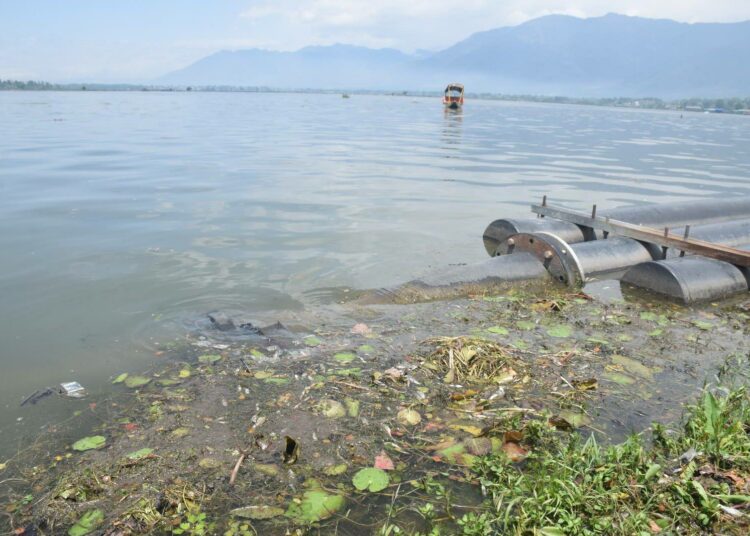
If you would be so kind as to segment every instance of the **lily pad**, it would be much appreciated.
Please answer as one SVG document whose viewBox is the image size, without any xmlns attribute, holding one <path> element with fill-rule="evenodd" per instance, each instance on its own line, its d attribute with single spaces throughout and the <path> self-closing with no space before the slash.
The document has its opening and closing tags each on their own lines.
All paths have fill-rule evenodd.
<svg viewBox="0 0 750 536">
<path fill-rule="evenodd" d="M 112 382 L 114 384 L 118 384 L 124 382 L 127 378 L 129 374 L 127 373 L 122 373 L 116 377 Z"/>
<path fill-rule="evenodd" d="M 379 492 L 386 488 L 390 484 L 390 479 L 387 473 L 381 469 L 372 467 L 368 468 L 362 469 L 354 475 L 352 482 L 356 489 L 362 491 L 367 490 L 371 492 Z"/>
<path fill-rule="evenodd" d="M 617 383 L 621 385 L 631 385 L 635 383 L 635 379 L 625 374 L 617 372 L 610 371 L 604 373 L 603 377 L 608 380 Z"/>
<path fill-rule="evenodd" d="M 212 364 L 217 362 L 221 360 L 223 356 L 216 354 L 206 354 L 198 357 L 198 361 L 201 363 L 208 364 Z"/>
<path fill-rule="evenodd" d="M 303 340 L 304 344 L 308 346 L 313 347 L 319 346 L 322 342 L 318 337 L 311 335 L 312 336 L 305 337 Z"/>
<path fill-rule="evenodd" d="M 355 359 L 356 358 L 355 354 L 348 352 L 342 352 L 334 354 L 334 359 L 341 363 L 349 363 Z"/>
<path fill-rule="evenodd" d="M 230 515 L 237 517 L 256 520 L 262 520 L 269 519 L 283 515 L 286 511 L 282 508 L 263 505 L 258 506 L 248 506 L 234 509 L 230 511 Z"/>
<path fill-rule="evenodd" d="M 264 379 L 271 378 L 274 374 L 274 372 L 270 371 L 256 371 L 253 376 L 257 379 L 262 380 L 266 380 Z"/>
<path fill-rule="evenodd" d="M 397 415 L 397 419 L 399 423 L 405 426 L 414 426 L 420 423 L 422 419 L 420 414 L 414 410 L 405 408 L 399 411 Z"/>
<path fill-rule="evenodd" d="M 533 330 L 536 326 L 535 322 L 524 320 L 520 320 L 516 322 L 516 325 L 519 329 L 527 331 Z"/>
<path fill-rule="evenodd" d="M 442 460 L 450 464 L 468 466 L 472 466 L 478 458 L 474 455 L 467 452 L 467 445 L 461 442 L 458 443 L 450 444 L 441 449 L 435 451 L 436 455 Z"/>
<path fill-rule="evenodd" d="M 575 428 L 579 428 L 582 426 L 587 425 L 591 423 L 591 419 L 587 415 L 570 411 L 560 411 L 560 416 L 572 426 Z"/>
<path fill-rule="evenodd" d="M 696 320 L 692 322 L 693 325 L 701 330 L 708 331 L 714 328 L 715 327 L 712 323 L 700 320 Z"/>
<path fill-rule="evenodd" d="M 285 385 L 289 383 L 291 379 L 284 377 L 272 377 L 264 379 L 264 382 L 267 383 L 278 385 Z"/>
<path fill-rule="evenodd" d="M 563 338 L 570 337 L 572 333 L 571 327 L 567 325 L 559 324 L 561 325 L 557 325 L 551 326 L 547 328 L 547 334 L 552 337 Z"/>
<path fill-rule="evenodd" d="M 646 379 L 651 379 L 653 374 L 651 369 L 634 359 L 617 354 L 612 356 L 612 362 L 623 367 L 628 372 Z"/>
<path fill-rule="evenodd" d="M 343 496 L 330 494 L 323 490 L 318 488 L 314 488 L 304 493 L 301 499 L 297 499 L 290 504 L 285 514 L 287 517 L 291 518 L 300 523 L 312 523 L 326 519 L 334 515 L 344 507 L 346 502 Z"/>
<path fill-rule="evenodd" d="M 94 531 L 104 520 L 105 516 L 103 511 L 99 509 L 91 510 L 82 515 L 78 520 L 68 531 L 68 536 L 84 536 Z"/>
<path fill-rule="evenodd" d="M 325 416 L 329 418 L 335 419 L 343 417 L 347 414 L 347 412 L 343 405 L 339 402 L 334 400 L 329 399 L 325 399 L 320 402 L 319 407 L 321 413 Z"/>
<path fill-rule="evenodd" d="M 216 469 L 222 466 L 220 461 L 210 457 L 206 457 L 201 459 L 198 463 L 199 466 L 204 469 Z"/>
<path fill-rule="evenodd" d="M 151 448 L 142 448 L 127 455 L 126 458 L 129 460 L 139 460 L 148 457 L 155 451 Z"/>
<path fill-rule="evenodd" d="M 105 445 L 107 439 L 103 436 L 98 435 L 92 436 L 85 437 L 75 442 L 72 446 L 73 450 L 80 451 L 84 451 L 101 448 Z"/>
<path fill-rule="evenodd" d="M 508 335 L 509 331 L 505 328 L 500 326 L 493 326 L 489 328 L 487 328 L 487 331 L 494 334 L 503 335 Z"/>
<path fill-rule="evenodd" d="M 175 438 L 181 438 L 186 436 L 190 434 L 190 428 L 184 427 L 180 427 L 173 430 L 170 434 L 171 436 Z"/>
<path fill-rule="evenodd" d="M 181 369 L 178 375 L 180 379 L 181 378 L 184 379 L 190 377 L 191 373 L 190 369 L 186 368 L 182 368 L 184 369 Z"/>
<path fill-rule="evenodd" d="M 373 352 L 374 351 L 374 347 L 368 344 L 366 344 L 358 347 L 358 352 L 367 353 Z"/>
<path fill-rule="evenodd" d="M 356 417 L 359 415 L 360 407 L 360 401 L 350 398 L 346 398 L 344 401 L 345 407 L 346 405 L 347 412 L 350 417 Z"/>
<path fill-rule="evenodd" d="M 125 385 L 129 388 L 136 388 L 144 386 L 151 382 L 151 378 L 143 376 L 128 376 L 124 381 Z"/>
</svg>

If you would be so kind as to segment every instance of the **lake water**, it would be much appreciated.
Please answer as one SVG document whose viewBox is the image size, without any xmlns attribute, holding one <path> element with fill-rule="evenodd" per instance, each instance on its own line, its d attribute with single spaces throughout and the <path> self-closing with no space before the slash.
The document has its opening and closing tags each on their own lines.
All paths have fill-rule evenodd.
<svg viewBox="0 0 750 536">
<path fill-rule="evenodd" d="M 547 194 L 552 201 L 579 208 L 750 194 L 750 117 L 552 105 L 470 101 L 462 113 L 445 113 L 438 99 L 356 95 L 346 100 L 337 95 L 212 93 L 0 92 L 0 259 L 0 450 L 13 448 L 12 438 L 30 435 L 44 423 L 60 418 L 71 409 L 52 400 L 21 409 L 18 402 L 36 389 L 76 379 L 95 393 L 106 390 L 112 375 L 152 364 L 155 343 L 181 336 L 193 320 L 216 308 L 242 312 L 263 324 L 292 311 L 315 310 L 331 288 L 371 288 L 396 284 L 447 264 L 485 259 L 481 235 L 488 222 L 499 217 L 528 215 L 528 205 Z"/>
</svg>

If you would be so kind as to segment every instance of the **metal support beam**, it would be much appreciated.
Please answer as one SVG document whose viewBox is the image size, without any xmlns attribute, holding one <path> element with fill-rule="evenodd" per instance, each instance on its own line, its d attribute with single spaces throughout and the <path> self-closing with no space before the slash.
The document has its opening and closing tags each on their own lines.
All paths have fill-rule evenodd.
<svg viewBox="0 0 750 536">
<path fill-rule="evenodd" d="M 750 252 L 701 240 L 679 237 L 669 233 L 667 228 L 662 232 L 655 229 L 608 218 L 592 217 L 582 213 L 564 208 L 538 205 L 532 205 L 531 209 L 534 213 L 583 226 L 592 228 L 668 248 L 670 247 L 706 257 L 724 261 L 739 266 L 750 267 Z"/>
</svg>

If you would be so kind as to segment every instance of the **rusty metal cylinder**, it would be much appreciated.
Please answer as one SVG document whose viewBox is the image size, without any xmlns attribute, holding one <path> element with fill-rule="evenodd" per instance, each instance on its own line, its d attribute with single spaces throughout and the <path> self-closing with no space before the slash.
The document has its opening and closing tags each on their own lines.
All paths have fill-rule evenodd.
<svg viewBox="0 0 750 536">
<path fill-rule="evenodd" d="M 646 226 L 676 229 L 689 225 L 693 226 L 721 222 L 750 217 L 750 197 L 742 197 L 734 199 L 690 201 L 666 204 L 643 205 L 602 210 L 598 211 L 597 215 Z M 514 234 L 544 232 L 555 234 L 569 244 L 580 242 L 595 238 L 594 236 L 586 236 L 585 232 L 575 224 L 549 218 L 519 218 L 494 220 L 485 230 L 483 236 L 484 245 L 489 255 L 494 256 L 498 246 Z"/>
</svg>

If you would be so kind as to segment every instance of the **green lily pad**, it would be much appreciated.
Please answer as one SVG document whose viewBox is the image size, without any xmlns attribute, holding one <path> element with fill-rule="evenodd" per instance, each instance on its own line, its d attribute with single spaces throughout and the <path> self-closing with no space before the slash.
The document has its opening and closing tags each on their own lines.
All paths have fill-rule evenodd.
<svg viewBox="0 0 750 536">
<path fill-rule="evenodd" d="M 648 335 L 652 337 L 658 337 L 662 335 L 663 334 L 663 330 L 658 328 L 650 332 L 649 333 Z"/>
<path fill-rule="evenodd" d="M 651 379 L 653 374 L 651 369 L 634 359 L 617 354 L 612 356 L 612 362 L 623 367 L 628 372 L 646 379 Z"/>
<path fill-rule="evenodd" d="M 184 379 L 190 377 L 191 373 L 190 369 L 186 368 L 184 368 L 179 371 L 178 377 Z"/>
<path fill-rule="evenodd" d="M 642 320 L 649 321 L 657 321 L 658 317 L 655 313 L 648 311 L 640 313 L 640 317 Z"/>
<path fill-rule="evenodd" d="M 527 331 L 533 330 L 536 326 L 535 322 L 524 320 L 520 320 L 516 322 L 516 325 L 519 329 Z"/>
<path fill-rule="evenodd" d="M 622 385 L 631 385 L 635 383 L 635 379 L 625 374 L 610 371 L 603 374 L 603 377 L 608 380 L 616 383 Z"/>
<path fill-rule="evenodd" d="M 150 448 L 142 448 L 142 449 L 132 452 L 126 456 L 127 459 L 132 460 L 139 460 L 145 458 L 149 456 L 153 453 L 154 449 Z"/>
<path fill-rule="evenodd" d="M 75 442 L 72 446 L 73 450 L 80 451 L 85 451 L 100 448 L 104 446 L 106 442 L 106 438 L 103 436 L 97 435 L 95 436 L 91 436 L 85 437 Z"/>
<path fill-rule="evenodd" d="M 116 377 L 112 382 L 112 384 L 118 384 L 124 382 L 127 378 L 129 374 L 127 373 L 122 373 Z"/>
<path fill-rule="evenodd" d="M 124 381 L 125 385 L 129 388 L 136 388 L 144 386 L 151 382 L 151 378 L 143 376 L 128 376 Z"/>
<path fill-rule="evenodd" d="M 359 415 L 360 407 L 360 402 L 361 401 L 349 398 L 346 398 L 344 401 L 345 407 L 346 405 L 347 412 L 350 417 L 356 417 Z"/>
<path fill-rule="evenodd" d="M 267 383 L 278 385 L 285 385 L 289 383 L 291 379 L 284 377 L 272 377 L 264 379 L 264 382 Z"/>
<path fill-rule="evenodd" d="M 256 520 L 262 520 L 269 519 L 283 515 L 286 511 L 282 508 L 263 505 L 258 506 L 248 506 L 234 509 L 230 511 L 230 515 L 237 517 Z"/>
<path fill-rule="evenodd" d="M 580 413 L 569 411 L 560 411 L 560 416 L 572 426 L 575 428 L 579 428 L 582 426 L 587 425 L 591 423 L 591 419 L 587 415 Z"/>
<path fill-rule="evenodd" d="M 547 334 L 552 337 L 563 338 L 570 337 L 572 333 L 572 330 L 570 326 L 560 324 L 562 325 L 557 325 L 551 326 L 547 328 Z"/>
<path fill-rule="evenodd" d="M 251 355 L 256 358 L 263 358 L 266 356 L 259 350 L 254 348 L 250 350 Z"/>
<path fill-rule="evenodd" d="M 509 331 L 505 328 L 500 326 L 493 326 L 487 329 L 488 332 L 495 334 L 504 335 L 508 335 Z"/>
<path fill-rule="evenodd" d="M 457 465 L 468 466 L 472 466 L 478 457 L 467 452 L 467 447 L 464 443 L 459 442 L 436 451 L 435 454 L 447 463 Z"/>
<path fill-rule="evenodd" d="M 709 331 L 715 327 L 712 323 L 704 321 L 698 320 L 696 320 L 692 322 L 693 325 L 698 328 L 705 331 Z"/>
<path fill-rule="evenodd" d="M 199 466 L 204 469 L 215 469 L 220 468 L 222 464 L 219 460 L 210 457 L 206 457 L 201 459 L 198 463 Z"/>
<path fill-rule="evenodd" d="M 184 427 L 178 427 L 170 433 L 171 436 L 175 438 L 181 438 L 186 436 L 190 434 L 190 428 Z"/>
<path fill-rule="evenodd" d="M 326 519 L 332 516 L 336 513 L 344 508 L 346 502 L 343 496 L 330 494 L 320 488 L 317 488 L 306 491 L 303 495 L 301 499 L 297 499 L 289 505 L 285 515 L 300 523 L 312 523 Z"/>
<path fill-rule="evenodd" d="M 68 536 L 84 536 L 94 531 L 104 520 L 105 516 L 103 510 L 98 509 L 88 511 L 84 514 L 78 520 L 68 531 Z"/>
<path fill-rule="evenodd" d="M 374 347 L 368 344 L 365 344 L 358 347 L 358 352 L 367 353 L 369 353 L 374 351 Z"/>
<path fill-rule="evenodd" d="M 208 364 L 212 364 L 217 362 L 221 360 L 223 356 L 216 354 L 206 354 L 198 357 L 198 361 L 201 363 Z"/>
<path fill-rule="evenodd" d="M 322 342 L 319 338 L 313 335 L 306 337 L 303 340 L 304 344 L 308 346 L 313 347 L 319 346 Z"/>
<path fill-rule="evenodd" d="M 355 359 L 356 358 L 355 354 L 348 352 L 340 352 L 342 353 L 337 353 L 334 355 L 334 359 L 342 363 L 349 363 Z"/>
<path fill-rule="evenodd" d="M 390 479 L 387 473 L 381 469 L 372 467 L 368 468 L 362 469 L 354 475 L 352 482 L 356 489 L 362 491 L 367 490 L 371 492 L 379 492 L 386 488 L 390 484 Z"/>
</svg>

